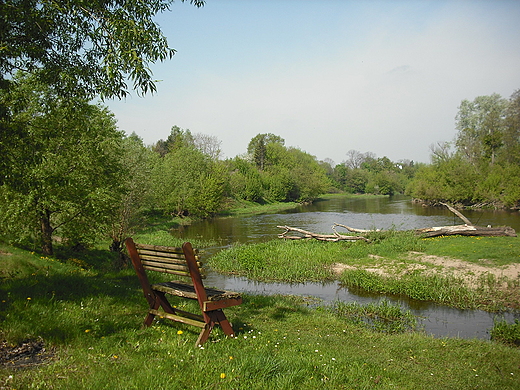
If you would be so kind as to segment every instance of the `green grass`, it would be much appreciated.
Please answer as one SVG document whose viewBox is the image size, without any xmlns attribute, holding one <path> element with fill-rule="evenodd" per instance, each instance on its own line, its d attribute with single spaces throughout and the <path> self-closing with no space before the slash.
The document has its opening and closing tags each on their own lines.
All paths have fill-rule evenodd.
<svg viewBox="0 0 520 390">
<path fill-rule="evenodd" d="M 260 204 L 255 202 L 248 201 L 242 200 L 233 200 L 232 203 L 227 206 L 226 210 L 225 210 L 218 214 L 221 216 L 239 216 L 254 215 L 278 213 L 284 211 L 294 209 L 300 206 L 300 204 L 295 202 L 277 202 Z"/>
<path fill-rule="evenodd" d="M 13 255 L 0 254 L 1 270 L 11 269 L 9 276 L 2 272 L 0 317 L 1 327 L 0 338 L 14 345 L 24 340 L 41 338 L 53 355 L 45 364 L 33 369 L 14 370 L 4 366 L 0 368 L 0 386 L 7 389 L 314 389 L 361 389 L 378 388 L 421 389 L 442 388 L 465 389 L 517 389 L 519 373 L 520 350 L 496 343 L 480 340 L 436 339 L 417 333 L 398 330 L 406 322 L 406 314 L 385 303 L 366 308 L 344 305 L 331 310 L 307 308 L 299 297 L 246 295 L 243 304 L 225 311 L 237 330 L 237 339 L 224 338 L 220 329 L 216 329 L 203 349 L 194 347 L 199 329 L 163 320 L 158 321 L 150 328 L 141 329 L 146 306 L 136 278 L 129 270 L 116 273 L 99 272 L 94 268 L 87 270 L 74 263 L 61 262 L 3 247 L 3 251 Z M 396 327 L 367 326 L 351 318 L 362 316 L 400 324 Z M 193 304 L 173 298 L 173 304 L 195 308 Z"/>
<path fill-rule="evenodd" d="M 356 302 L 347 302 L 337 301 L 331 306 L 331 311 L 341 317 L 346 319 L 354 324 L 363 326 L 369 329 L 386 333 L 399 333 L 408 332 L 416 330 L 417 325 L 417 321 L 414 315 L 409 311 L 405 311 L 398 306 L 391 304 L 388 300 L 384 300 L 379 303 L 373 303 L 362 305 Z"/>
<path fill-rule="evenodd" d="M 520 346 L 520 322 L 517 318 L 513 323 L 508 323 L 504 320 L 495 321 L 494 327 L 491 331 L 491 339 L 497 341 L 501 342 L 508 345 L 515 346 Z"/>
<path fill-rule="evenodd" d="M 452 236 L 444 236 L 434 238 L 424 239 L 424 251 L 429 254 L 434 254 L 440 256 L 446 256 L 484 265 L 500 266 L 518 263 L 520 258 L 520 238 L 516 237 L 474 237 Z"/>
<path fill-rule="evenodd" d="M 450 274 L 439 274 L 431 271 L 438 271 L 440 267 L 410 257 L 409 252 L 424 252 L 432 254 L 454 255 L 459 246 L 451 243 L 462 243 L 467 247 L 471 247 L 475 258 L 482 259 L 494 250 L 499 253 L 504 246 L 516 254 L 518 238 L 505 237 L 501 240 L 471 237 L 422 239 L 412 233 L 389 230 L 382 232 L 374 232 L 369 235 L 371 242 L 358 241 L 353 243 L 345 242 L 327 242 L 298 240 L 294 241 L 273 240 L 266 243 L 235 246 L 210 258 L 210 265 L 218 271 L 236 274 L 257 280 L 290 282 L 319 281 L 338 279 L 347 286 L 377 293 L 407 296 L 414 299 L 435 302 L 460 308 L 479 308 L 491 311 L 506 310 L 517 307 L 520 301 L 518 280 L 499 280 L 491 274 L 485 275 L 477 280 L 478 285 L 475 289 L 468 287 L 461 278 Z M 478 261 L 479 264 L 500 266 L 518 262 L 518 258 Z M 337 263 L 356 268 L 344 270 L 341 276 L 334 275 L 331 266 Z M 384 269 L 386 274 L 382 275 L 364 270 L 363 268 Z M 504 281 L 510 286 L 506 289 L 499 287 Z"/>
<path fill-rule="evenodd" d="M 360 269 L 354 270 L 345 270 L 339 279 L 347 286 L 361 289 L 367 291 L 392 295 L 403 295 L 418 300 L 435 302 L 460 308 L 479 308 L 483 307 L 481 295 L 477 292 L 464 286 L 463 282 L 460 278 L 434 275 L 425 276 L 419 273 L 410 273 L 397 278 L 383 276 Z M 487 306 L 486 308 L 492 310 L 499 310 L 501 306 L 495 308 Z"/>
<path fill-rule="evenodd" d="M 58 248 L 56 257 L 52 258 L 0 244 L 0 341 L 5 340 L 13 346 L 25 340 L 44 340 L 49 358 L 45 364 L 33 369 L 19 369 L 0 365 L 0 388 L 13 389 L 340 389 L 432 389 L 518 389 L 520 349 L 515 348 L 518 338 L 518 324 L 498 321 L 491 332 L 495 341 L 448 339 L 435 339 L 414 330 L 415 324 L 410 314 L 384 301 L 380 304 L 364 305 L 337 302 L 329 308 L 307 307 L 302 297 L 245 295 L 243 304 L 225 311 L 237 331 L 237 339 L 226 339 L 220 329 L 216 329 L 203 349 L 194 347 L 199 329 L 164 320 L 156 321 L 151 328 L 141 328 L 147 306 L 133 269 L 116 271 L 110 266 L 114 254 L 99 249 L 77 253 L 68 252 Z M 414 260 L 404 260 L 410 250 L 427 250 L 435 240 L 421 240 L 392 231 L 371 236 L 372 243 L 327 243 L 315 241 L 273 241 L 268 243 L 234 247 L 211 259 L 212 265 L 260 279 L 294 281 L 334 279 L 329 265 L 338 262 L 353 265 L 372 266 L 391 259 L 399 260 L 405 268 Z M 476 298 L 460 287 L 457 279 L 427 278 L 418 271 L 406 273 L 401 284 L 360 269 L 343 273 L 351 285 L 361 284 L 367 289 L 407 295 L 425 300 L 436 299 L 432 294 L 470 301 Z M 165 232 L 149 231 L 135 236 L 137 240 L 162 245 L 180 245 Z M 190 310 L 196 310 L 197 303 L 173 298 L 172 304 Z M 466 237 L 477 252 L 484 241 Z M 487 280 L 489 291 L 493 291 L 497 281 Z M 203 247 L 209 243 L 200 240 L 195 246 Z M 489 241 L 503 245 L 511 241 Z M 373 256 L 385 256 L 385 261 Z"/>
</svg>

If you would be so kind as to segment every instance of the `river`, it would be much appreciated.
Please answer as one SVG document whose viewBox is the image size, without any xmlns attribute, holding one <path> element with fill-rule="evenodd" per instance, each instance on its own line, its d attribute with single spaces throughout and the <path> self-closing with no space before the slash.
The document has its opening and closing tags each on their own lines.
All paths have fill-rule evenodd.
<svg viewBox="0 0 520 390">
<path fill-rule="evenodd" d="M 321 233 L 332 233 L 331 227 L 335 222 L 357 228 L 366 229 L 392 229 L 403 230 L 434 226 L 457 225 L 463 222 L 446 208 L 431 208 L 412 203 L 410 198 L 404 196 L 382 197 L 338 197 L 317 201 L 311 205 L 301 206 L 281 213 L 239 217 L 218 218 L 199 222 L 172 233 L 186 241 L 194 238 L 211 239 L 218 243 L 215 247 L 205 249 L 205 256 L 209 256 L 236 243 L 256 243 L 274 239 L 282 230 L 277 225 L 286 225 Z M 262 283 L 236 277 L 210 272 L 205 284 L 218 288 L 256 294 L 290 294 L 320 298 L 325 303 L 339 300 L 347 302 L 354 301 L 362 304 L 386 299 L 410 311 L 417 316 L 419 327 L 429 334 L 439 337 L 454 337 L 490 339 L 489 332 L 497 316 L 511 322 L 520 315 L 508 313 L 495 314 L 477 310 L 461 310 L 426 302 L 416 301 L 400 297 L 384 296 L 351 291 L 335 282 L 322 284 L 318 283 L 291 284 L 275 283 Z M 520 211 L 509 211 L 480 210 L 463 212 L 474 224 L 498 226 L 507 225 L 520 232 Z"/>
</svg>

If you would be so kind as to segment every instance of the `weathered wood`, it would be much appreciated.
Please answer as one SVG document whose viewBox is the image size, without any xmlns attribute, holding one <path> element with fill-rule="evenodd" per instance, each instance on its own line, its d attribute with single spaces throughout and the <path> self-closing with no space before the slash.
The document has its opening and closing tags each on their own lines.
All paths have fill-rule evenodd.
<svg viewBox="0 0 520 390">
<path fill-rule="evenodd" d="M 504 236 L 517 237 L 516 230 L 508 226 L 493 227 L 489 226 L 485 227 L 473 225 L 463 214 L 451 206 L 445 203 L 441 203 L 466 223 L 465 225 L 434 227 L 430 227 L 419 229 L 414 229 L 415 233 L 425 237 L 433 237 L 445 235 L 483 236 Z M 365 236 L 352 236 L 342 235 L 337 232 L 335 228 L 340 227 L 344 228 L 349 231 L 355 233 L 367 233 L 380 231 L 379 229 L 375 230 L 356 229 L 343 224 L 335 223 L 332 227 L 334 235 L 327 235 L 310 232 L 302 229 L 286 226 L 276 226 L 286 230 L 277 236 L 280 238 L 293 240 L 308 239 L 315 239 L 325 241 L 349 241 L 362 240 L 370 242 Z M 289 236 L 287 233 L 295 232 L 301 235 Z"/>
<path fill-rule="evenodd" d="M 457 210 L 448 204 L 440 202 L 440 204 L 444 205 L 445 206 L 452 212 L 460 218 L 465 224 L 473 226 L 473 223 L 461 213 Z"/>
<path fill-rule="evenodd" d="M 127 249 L 149 305 L 149 309 L 144 322 L 144 326 L 150 326 L 156 316 L 160 316 L 175 321 L 202 328 L 195 345 L 202 345 L 208 338 L 212 329 L 216 324 L 220 325 L 226 335 L 234 337 L 234 330 L 221 309 L 241 304 L 242 300 L 241 295 L 235 292 L 205 288 L 202 282 L 204 274 L 203 268 L 196 251 L 189 242 L 184 243 L 182 248 L 137 244 L 129 237 L 126 241 Z M 177 296 L 183 298 L 197 300 L 201 310 L 201 315 L 180 310 L 171 306 L 165 294 Z M 150 285 L 145 271 L 153 271 L 176 275 L 185 279 Z"/>
<path fill-rule="evenodd" d="M 451 235 L 474 236 L 505 236 L 516 237 L 517 235 L 515 230 L 508 226 L 496 227 L 469 226 L 467 225 L 457 225 L 455 226 L 431 227 L 430 228 L 416 229 L 415 232 L 424 237 L 451 236 Z"/>
<path fill-rule="evenodd" d="M 311 232 L 301 229 L 293 227 L 285 226 L 277 226 L 278 228 L 285 229 L 285 231 L 277 236 L 280 238 L 293 240 L 306 239 L 315 239 L 323 241 L 352 241 L 361 240 L 368 241 L 368 239 L 364 237 L 358 236 L 352 236 L 342 235 L 336 232 L 333 226 L 333 229 L 335 234 L 331 235 L 320 234 Z M 286 234 L 290 232 L 295 232 L 301 234 L 300 236 L 290 236 Z"/>
<path fill-rule="evenodd" d="M 343 224 L 335 223 L 334 222 L 333 229 L 336 226 L 342 227 L 349 231 L 357 233 L 367 233 L 375 231 L 380 231 L 380 229 L 372 230 L 358 229 L 347 226 Z"/>
</svg>

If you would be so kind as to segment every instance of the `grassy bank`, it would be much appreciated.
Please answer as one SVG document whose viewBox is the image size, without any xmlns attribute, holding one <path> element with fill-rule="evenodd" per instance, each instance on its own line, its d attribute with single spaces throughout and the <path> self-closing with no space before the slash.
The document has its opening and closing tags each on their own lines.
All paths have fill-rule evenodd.
<svg viewBox="0 0 520 390">
<path fill-rule="evenodd" d="M 290 241 L 275 240 L 265 243 L 234 247 L 211 258 L 211 266 L 223 272 L 228 272 L 260 280 L 297 282 L 339 279 L 347 286 L 380 293 L 408 296 L 415 299 L 436 302 L 461 308 L 480 308 L 492 311 L 507 309 L 520 309 L 520 281 L 516 278 L 495 275 L 503 273 L 503 267 L 516 265 L 520 256 L 519 238 L 503 237 L 478 238 L 472 237 L 446 237 L 431 239 L 421 239 L 408 232 L 390 231 L 370 234 L 371 243 L 360 241 L 354 243 L 344 242 Z M 444 258 L 456 257 L 461 260 L 451 268 L 442 264 Z M 440 262 L 432 261 L 432 253 Z M 472 267 L 478 263 L 478 270 Z M 468 267 L 461 271 L 462 266 Z"/>
<path fill-rule="evenodd" d="M 60 261 L 3 245 L 0 249 L 0 313 L 2 350 L 24 341 L 46 346 L 32 357 L 45 363 L 31 368 L 28 359 L 2 361 L 0 368 L 0 387 L 7 389 L 292 389 L 364 389 L 375 388 L 420 389 L 441 388 L 464 389 L 518 389 L 520 351 L 497 343 L 478 340 L 436 339 L 409 331 L 406 313 L 396 312 L 394 307 L 369 307 L 368 312 L 386 320 L 393 319 L 406 326 L 398 327 L 368 326 L 359 319 L 359 307 L 338 306 L 330 310 L 307 308 L 299 298 L 278 296 L 245 296 L 244 304 L 226 311 L 238 332 L 237 339 L 225 339 L 218 328 L 203 349 L 193 347 L 199 331 L 181 324 L 161 321 L 146 329 L 140 328 L 146 304 L 132 270 L 112 272 L 99 268 L 98 260 L 89 257 L 64 259 Z M 180 306 L 187 305 L 184 301 L 173 301 Z"/>
</svg>

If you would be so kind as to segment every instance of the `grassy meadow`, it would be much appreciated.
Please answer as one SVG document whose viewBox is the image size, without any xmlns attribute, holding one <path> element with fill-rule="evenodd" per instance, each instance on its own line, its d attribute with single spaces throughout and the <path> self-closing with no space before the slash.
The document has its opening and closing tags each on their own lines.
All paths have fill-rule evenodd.
<svg viewBox="0 0 520 390">
<path fill-rule="evenodd" d="M 36 253 L 0 244 L 0 352 L 0 388 L 9 389 L 370 389 L 518 389 L 520 385 L 520 350 L 513 345 L 520 332 L 518 324 L 499 323 L 494 331 L 497 339 L 505 342 L 448 338 L 437 339 L 414 330 L 414 319 L 409 314 L 385 302 L 378 305 L 336 304 L 329 307 L 309 307 L 300 297 L 245 295 L 243 305 L 225 310 L 237 333 L 237 339 L 225 338 L 217 328 L 203 348 L 194 347 L 199 329 L 161 319 L 145 330 L 141 326 L 147 306 L 133 269 L 115 270 L 112 253 L 99 249 L 78 254 L 58 251 L 54 258 L 45 258 Z M 372 237 L 372 244 L 325 243 L 314 241 L 273 241 L 268 243 L 234 247 L 210 258 L 211 267 L 263 280 L 315 281 L 339 278 L 345 283 L 359 283 L 363 289 L 374 284 L 374 291 L 385 290 L 385 283 L 399 279 L 390 274 L 373 280 L 362 275 L 352 276 L 356 269 L 334 273 L 330 265 L 338 262 L 365 269 L 385 261 L 394 264 L 395 275 L 401 275 L 401 269 L 420 261 L 405 254 L 411 252 L 452 254 L 464 245 L 481 254 L 467 253 L 466 262 L 475 262 L 485 254 L 489 266 L 513 264 L 518 260 L 518 238 L 475 239 L 468 237 L 429 240 L 388 232 Z M 135 240 L 163 245 L 180 245 L 177 240 L 159 229 L 142 232 Z M 424 273 L 422 280 L 403 282 L 402 290 L 413 284 L 428 300 L 450 280 L 424 285 L 429 275 Z M 484 307 L 478 288 L 490 290 L 489 284 L 472 289 L 456 285 L 443 293 L 452 296 L 477 291 L 472 306 Z M 13 357 L 12 352 L 29 341 L 44 347 L 34 353 Z M 173 305 L 194 310 L 196 303 L 173 298 Z M 202 248 L 213 243 L 201 241 L 193 245 Z M 457 305 L 458 299 L 451 298 L 445 303 Z M 498 246 L 507 248 L 497 258 Z M 393 287 L 391 293 L 408 293 Z M 511 280 L 511 292 L 517 287 Z"/>
</svg>

